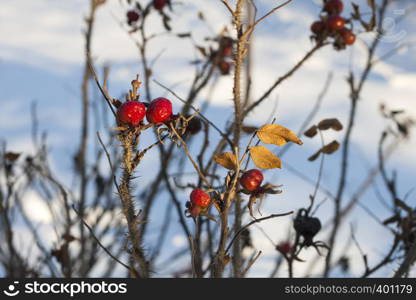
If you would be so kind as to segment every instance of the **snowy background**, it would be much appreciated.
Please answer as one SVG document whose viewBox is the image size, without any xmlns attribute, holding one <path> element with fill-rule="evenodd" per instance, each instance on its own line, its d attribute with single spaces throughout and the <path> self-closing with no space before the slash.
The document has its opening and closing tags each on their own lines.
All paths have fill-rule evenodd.
<svg viewBox="0 0 416 300">
<path fill-rule="evenodd" d="M 48 133 L 52 169 L 63 182 L 70 182 L 66 175 L 72 168 L 72 155 L 77 150 L 81 111 L 80 89 L 84 64 L 84 22 L 89 6 L 86 0 L 57 1 L 49 0 L 0 0 L 0 140 L 6 140 L 8 149 L 17 152 L 30 153 L 33 149 L 31 139 L 30 103 L 36 100 L 41 130 Z M 387 12 L 388 29 L 380 45 L 379 56 L 400 45 L 401 50 L 394 56 L 377 64 L 364 89 L 359 105 L 357 123 L 352 138 L 351 164 L 346 195 L 346 199 L 354 193 L 370 168 L 375 166 L 378 141 L 381 133 L 389 124 L 379 114 L 379 105 L 384 102 L 390 109 L 404 109 L 416 118 L 415 96 L 416 92 L 415 19 L 412 9 L 413 1 L 400 1 Z M 329 72 L 333 72 L 334 78 L 320 110 L 313 123 L 325 118 L 336 117 L 345 125 L 350 102 L 346 78 L 351 68 L 359 72 L 365 61 L 364 43 L 370 40 L 372 34 L 361 34 L 356 44 L 345 51 L 335 52 L 330 46 L 320 51 L 298 72 L 281 86 L 247 118 L 246 124 L 261 125 L 276 116 L 278 124 L 297 130 L 310 110 L 322 88 Z M 295 0 L 259 26 L 255 33 L 253 51 L 253 100 L 261 95 L 276 79 L 296 63 L 313 45 L 309 38 L 309 27 L 319 13 L 318 1 Z M 129 87 L 130 81 L 142 70 L 136 46 L 120 23 L 124 22 L 128 7 L 124 1 L 108 0 L 106 5 L 98 10 L 92 44 L 92 53 L 96 66 L 111 65 L 109 88 L 112 97 L 120 97 Z M 189 41 L 168 36 L 163 36 L 150 42 L 149 59 L 162 54 L 153 67 L 153 78 L 174 89 L 179 95 L 185 95 L 193 75 L 193 66 L 189 63 L 196 55 L 194 46 Z M 229 14 L 219 0 L 184 0 L 175 4 L 171 24 L 177 34 L 191 30 L 196 43 L 204 44 L 204 37 L 220 32 L 223 27 L 229 24 Z M 351 223 L 357 229 L 356 236 L 371 265 L 382 257 L 393 237 L 358 205 L 344 223 L 338 238 L 340 244 L 334 254 L 338 256 L 349 240 Z M 283 185 L 284 193 L 280 196 L 264 201 L 263 215 L 297 209 L 307 205 L 314 187 L 287 170 L 284 165 L 282 170 L 267 172 L 267 180 Z M 412 137 L 398 148 L 387 164 L 388 170 L 398 170 L 398 189 L 401 197 L 414 187 L 416 171 L 415 154 L 416 139 Z M 222 76 L 218 81 L 206 116 L 223 128 L 232 114 L 231 76 Z M 319 161 L 311 163 L 306 160 L 319 146 L 319 139 L 304 139 L 304 147 L 293 147 L 282 160 L 307 176 L 317 178 Z M 267 276 L 273 266 L 276 255 L 273 244 L 257 229 L 253 228 L 254 247 L 264 253 L 250 272 L 249 276 Z M 23 203 L 48 242 L 53 243 L 55 235 L 50 232 L 51 217 L 35 192 L 29 190 Z M 261 227 L 277 243 L 285 239 L 290 225 L 291 216 L 262 223 Z M 340 152 L 327 158 L 322 183 L 324 187 L 333 191 L 338 181 L 340 160 Z M 382 220 L 391 215 L 377 199 L 372 188 L 359 200 Z M 158 159 L 157 149 L 138 169 L 139 178 L 136 189 L 146 186 L 152 177 L 152 166 Z M 187 242 L 179 227 L 171 227 L 164 251 L 187 246 Z M 364 269 L 358 249 L 352 245 L 345 254 L 351 261 L 350 276 L 360 275 Z M 325 224 L 334 209 L 329 199 L 316 213 Z M 279 1 L 262 0 L 254 2 L 258 5 L 260 15 Z M 161 22 L 156 13 L 149 27 L 151 32 L 164 32 Z M 295 276 L 302 276 L 310 263 L 296 263 Z M 158 206 L 165 207 L 162 194 L 150 218 L 156 220 L 160 214 Z M 398 265 L 391 264 L 374 275 L 389 276 Z M 334 139 L 342 140 L 344 132 L 327 133 L 325 138 L 328 142 Z M 168 96 L 165 91 L 152 82 L 153 96 Z M 26 231 L 22 227 L 16 239 L 25 246 Z M 301 255 L 305 260 L 316 257 L 314 250 L 310 248 Z M 207 27 L 195 16 L 201 10 L 211 26 Z M 319 260 L 312 274 L 320 274 L 323 260 Z M 197 107 L 204 103 L 207 92 L 198 97 Z M 408 205 L 416 206 L 415 194 L 408 198 Z M 397 24 L 392 21 L 404 14 L 410 15 Z M 156 234 L 160 225 L 157 221 L 150 228 Z M 92 128 L 90 145 L 97 145 Z M 99 97 L 95 97 L 90 105 L 97 105 L 96 101 L 104 101 Z M 282 266 L 280 275 L 286 276 L 286 266 Z M 100 131 L 114 124 L 101 124 Z M 386 193 L 378 177 L 381 194 Z M 173 98 L 176 110 L 182 105 Z M 365 6 L 366 0 L 356 0 L 358 4 Z M 334 276 L 346 276 L 335 269 Z M 277 115 L 269 115 L 277 105 Z M 187 199 L 187 193 L 183 193 L 183 204 Z M 325 232 L 321 232 L 318 237 L 325 238 Z M 325 195 L 319 194 L 318 199 L 324 199 Z M 151 137 L 143 143 L 152 143 Z M 150 234 L 148 244 L 153 242 Z"/>
</svg>

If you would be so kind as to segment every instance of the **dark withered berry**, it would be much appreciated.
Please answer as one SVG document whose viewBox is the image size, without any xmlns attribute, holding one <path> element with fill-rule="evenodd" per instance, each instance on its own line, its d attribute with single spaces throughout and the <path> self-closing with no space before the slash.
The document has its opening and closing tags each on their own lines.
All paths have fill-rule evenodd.
<svg viewBox="0 0 416 300">
<path fill-rule="evenodd" d="M 295 219 L 294 222 L 294 228 L 298 234 L 299 234 L 304 238 L 304 242 L 305 246 L 311 246 L 313 243 L 313 239 L 317 233 L 321 230 L 322 226 L 320 221 L 319 219 L 314 217 L 310 217 L 305 214 L 299 213 Z"/>
</svg>

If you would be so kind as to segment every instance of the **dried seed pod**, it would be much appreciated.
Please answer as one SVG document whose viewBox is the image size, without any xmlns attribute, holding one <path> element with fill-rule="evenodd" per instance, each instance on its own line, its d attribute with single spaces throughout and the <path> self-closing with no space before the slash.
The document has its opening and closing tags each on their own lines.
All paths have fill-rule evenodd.
<svg viewBox="0 0 416 300">
<path fill-rule="evenodd" d="M 191 135 L 195 135 L 195 134 L 199 133 L 202 128 L 202 124 L 201 119 L 197 117 L 193 117 L 189 122 L 187 127 L 186 129 L 186 133 Z"/>
<path fill-rule="evenodd" d="M 313 239 L 315 236 L 320 230 L 322 226 L 320 220 L 317 218 L 308 216 L 305 210 L 300 210 L 297 216 L 294 221 L 294 228 L 298 234 L 300 234 L 304 239 L 304 244 L 307 246 L 311 246 L 313 243 Z"/>
</svg>

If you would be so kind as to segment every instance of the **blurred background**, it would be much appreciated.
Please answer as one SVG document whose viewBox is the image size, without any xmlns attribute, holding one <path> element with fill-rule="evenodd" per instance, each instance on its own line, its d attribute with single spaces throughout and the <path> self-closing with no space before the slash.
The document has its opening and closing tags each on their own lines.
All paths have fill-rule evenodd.
<svg viewBox="0 0 416 300">
<path fill-rule="evenodd" d="M 81 0 L 62 1 L 44 0 L 1 0 L 0 6 L 0 140 L 7 150 L 26 156 L 37 152 L 33 140 L 33 115 L 36 110 L 37 132 L 46 134 L 49 167 L 60 182 L 77 198 L 77 181 L 74 175 L 74 156 L 79 147 L 82 111 L 81 88 L 85 63 L 85 20 L 89 11 L 89 1 Z M 397 131 L 397 123 L 383 117 L 379 106 L 384 105 L 389 110 L 406 110 L 398 118 L 416 118 L 415 2 L 402 0 L 391 5 L 386 14 L 383 35 L 375 56 L 382 59 L 375 64 L 362 92 L 352 139 L 345 198 L 350 199 L 361 189 L 370 171 L 378 166 L 378 149 L 381 133 L 385 130 Z M 356 44 L 343 51 L 335 51 L 331 46 L 321 49 L 246 118 L 245 125 L 260 126 L 276 118 L 276 122 L 295 131 L 299 130 L 330 78 L 329 84 L 318 111 L 311 122 L 315 124 L 325 118 L 336 118 L 346 125 L 350 106 L 348 78 L 350 70 L 359 75 L 365 65 L 366 46 L 375 34 L 365 32 L 358 35 Z M 194 62 L 200 55 L 196 47 L 209 45 L 209 40 L 227 28 L 232 33 L 228 10 L 217 0 L 195 1 L 174 1 L 169 11 L 171 32 L 167 31 L 158 12 L 148 16 L 147 31 L 158 35 L 148 43 L 147 55 L 151 65 L 151 78 L 174 90 L 179 96 L 186 97 L 195 74 Z M 310 26 L 317 18 L 321 9 L 320 1 L 295 0 L 257 27 L 251 46 L 252 89 L 251 100 L 260 97 L 278 77 L 285 73 L 314 46 L 310 38 Z M 333 269 L 331 276 L 361 276 L 365 270 L 360 250 L 351 239 L 352 230 L 362 251 L 367 255 L 369 265 L 377 263 L 387 252 L 393 236 L 380 222 L 391 216 L 391 211 L 383 200 L 390 196 L 378 174 L 371 186 L 363 190 L 358 202 L 344 220 L 338 235 L 338 245 L 334 250 L 335 258 L 348 260 L 348 268 L 341 264 Z M 101 79 L 104 66 L 108 66 L 108 90 L 112 97 L 123 99 L 136 75 L 143 77 L 143 68 L 136 42 L 138 33 L 129 34 L 130 27 L 126 21 L 126 12 L 132 8 L 126 1 L 109 0 L 97 10 L 91 44 L 91 56 Z M 282 186 L 283 194 L 266 198 L 261 208 L 262 216 L 294 210 L 307 206 L 318 176 L 319 160 L 312 162 L 307 160 L 321 145 L 319 138 L 304 138 L 302 147 L 294 146 L 282 157 L 284 168 L 265 172 L 266 180 Z M 177 212 L 167 206 L 169 194 L 161 190 L 151 211 L 145 245 L 150 250 L 158 241 L 161 229 L 167 234 L 155 265 L 155 277 L 171 276 L 189 264 L 189 257 L 180 254 L 187 246 L 188 242 L 179 225 Z M 262 250 L 262 255 L 250 271 L 249 277 L 266 277 L 270 275 L 279 256 L 275 246 L 288 238 L 294 218 L 290 216 L 264 222 L 251 228 L 252 247 L 245 251 L 248 257 L 254 250 Z M 60 234 L 54 228 L 55 219 L 60 213 L 58 203 L 63 200 L 57 196 L 46 201 L 41 188 L 28 187 L 18 190 L 22 206 L 46 249 L 55 249 L 60 243 Z M 397 192 L 411 208 L 416 206 L 415 187 L 416 164 L 415 155 L 416 140 L 411 132 L 397 144 L 385 164 L 388 174 L 397 171 Z M 223 76 L 218 72 L 196 99 L 195 106 L 204 108 L 204 115 L 221 128 L 225 128 L 233 118 L 232 75 Z M 90 94 L 91 119 L 88 139 L 89 151 L 87 156 L 92 162 L 100 146 L 95 134 L 98 130 L 104 136 L 115 124 L 97 87 L 91 83 Z M 153 183 L 160 161 L 159 150 L 153 148 L 137 169 L 135 184 L 138 210 L 143 207 L 139 195 Z M 35 262 L 40 254 L 27 223 L 17 214 L 13 228 L 15 246 Z M 295 276 L 321 276 L 324 261 L 313 248 L 308 248 L 299 256 L 307 262 L 295 264 Z M 339 179 L 341 150 L 325 159 L 321 185 L 326 190 L 335 192 Z M 316 199 L 322 204 L 316 213 L 324 225 L 333 212 L 333 203 L 321 189 Z M 183 104 L 155 82 L 149 81 L 153 97 L 168 97 L 174 104 L 174 110 L 178 111 Z M 123 243 L 124 231 L 111 231 L 102 237 L 102 244 Z M 181 184 L 196 183 L 196 176 L 188 163 L 182 168 Z M 279 2 L 271 0 L 254 1 L 260 16 Z M 373 276 L 391 276 L 399 263 L 391 263 L 379 269 Z M 93 223 L 100 212 L 87 195 L 90 208 L 86 214 L 87 222 Z M 87 276 L 101 276 L 106 272 L 107 263 L 97 263 Z M 184 211 L 190 190 L 177 188 L 177 195 Z M 327 131 L 325 141 L 342 140 L 345 132 Z M 203 142 L 202 137 L 194 137 L 191 148 L 197 154 Z M 211 129 L 208 151 L 212 151 L 219 136 Z M 116 264 L 109 276 L 125 276 L 125 270 Z M 108 162 L 103 157 L 98 164 L 102 175 L 109 171 Z M 155 135 L 145 134 L 140 142 L 148 146 L 155 141 Z M 105 217 L 122 224 L 123 215 L 119 212 Z M 287 276 L 287 267 L 283 263 L 276 276 Z M 168 170 L 173 179 L 179 171 L 176 164 Z M 328 232 L 323 229 L 316 238 L 324 241 Z M 345 0 L 346 16 L 351 12 L 350 0 Z M 354 1 L 365 9 L 367 0 Z M 191 38 L 177 38 L 182 33 L 191 33 Z M 162 227 L 168 215 L 171 220 L 168 227 Z M 92 183 L 86 192 L 94 195 Z M 7 275 L 6 270 L 0 268 L 0 275 Z M 193 220 L 185 219 L 192 229 Z M 2 176 L 0 186 L 7 184 Z M 50 207 L 56 210 L 56 215 L 51 214 Z M 251 221 L 247 215 L 242 223 Z M 77 228 L 71 233 L 77 238 Z M 122 252 L 118 257 L 127 260 Z M 385 145 L 395 140 L 391 137 Z M 148 1 L 138 1 L 146 5 Z M 197 16 L 203 14 L 204 20 Z"/>
</svg>

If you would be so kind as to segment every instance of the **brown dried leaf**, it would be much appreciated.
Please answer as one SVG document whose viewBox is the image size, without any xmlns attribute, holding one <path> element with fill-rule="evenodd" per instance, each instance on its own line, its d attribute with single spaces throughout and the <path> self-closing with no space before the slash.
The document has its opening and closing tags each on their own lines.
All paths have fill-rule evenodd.
<svg viewBox="0 0 416 300">
<path fill-rule="evenodd" d="M 247 126 L 243 125 L 241 128 L 241 130 L 245 133 L 249 134 L 253 134 L 258 128 L 254 126 Z"/>
<path fill-rule="evenodd" d="M 227 256 L 224 256 L 224 265 L 226 265 L 231 261 L 231 257 L 229 255 L 225 255 Z"/>
<path fill-rule="evenodd" d="M 333 119 L 325 119 L 320 122 L 319 121 L 318 128 L 321 130 L 325 130 L 330 129 L 330 128 L 334 130 L 339 131 L 343 129 L 343 127 L 339 120 L 335 118 L 331 118 Z"/>
<path fill-rule="evenodd" d="M 204 14 L 200 11 L 198 13 L 198 18 L 201 20 L 205 20 Z"/>
<path fill-rule="evenodd" d="M 251 195 L 249 199 L 248 207 L 250 216 L 254 218 L 253 207 L 256 202 L 257 199 L 255 195 Z"/>
<path fill-rule="evenodd" d="M 309 128 L 309 129 L 304 132 L 304 134 L 305 136 L 310 138 L 314 137 L 317 133 L 317 129 L 318 129 L 316 125 L 313 125 L 313 126 Z"/>
<path fill-rule="evenodd" d="M 148 68 L 146 70 L 146 74 L 147 78 L 151 77 L 153 73 L 152 69 Z"/>
<path fill-rule="evenodd" d="M 213 192 L 213 197 L 214 199 L 213 204 L 214 202 L 214 206 L 220 214 L 221 210 L 222 212 L 223 194 L 221 194 L 221 195 L 216 192 Z"/>
<path fill-rule="evenodd" d="M 267 169 L 280 168 L 282 167 L 282 163 L 279 157 L 278 157 L 266 148 L 267 147 L 261 146 L 250 147 L 250 154 L 253 161 L 258 168 Z"/>
<path fill-rule="evenodd" d="M 237 160 L 234 154 L 229 152 L 225 152 L 225 153 L 218 154 L 214 156 L 214 161 L 220 165 L 228 169 L 232 170 L 236 169 L 237 164 Z"/>
<path fill-rule="evenodd" d="M 336 140 L 335 140 L 321 148 L 320 152 L 327 154 L 331 154 L 335 152 L 339 149 L 340 145 Z"/>
<path fill-rule="evenodd" d="M 122 104 L 122 102 L 121 101 L 117 99 L 113 99 L 113 100 L 112 104 L 117 108 L 119 108 Z"/>
<path fill-rule="evenodd" d="M 310 161 L 314 161 L 319 157 L 321 153 L 321 149 L 319 150 L 314 154 L 307 159 Z"/>
<path fill-rule="evenodd" d="M 275 185 L 268 183 L 263 186 L 262 185 L 262 190 L 264 194 L 281 194 L 282 192 L 282 190 L 276 189 L 274 188 L 279 188 L 283 186 L 281 185 Z"/>
<path fill-rule="evenodd" d="M 280 125 L 276 124 L 266 124 L 257 131 L 257 135 L 259 139 L 263 142 L 267 144 L 274 144 L 279 146 L 283 146 L 290 141 L 302 145 L 303 143 L 297 136 L 294 132 Z"/>
<path fill-rule="evenodd" d="M 202 56 L 206 57 L 207 55 L 206 49 L 205 48 L 200 46 L 196 46 L 196 47 L 202 55 Z"/>
<path fill-rule="evenodd" d="M 9 161 L 12 162 L 16 161 L 19 157 L 21 154 L 22 153 L 8 152 L 4 154 L 4 159 Z"/>
<path fill-rule="evenodd" d="M 76 240 L 76 238 L 70 234 L 68 233 L 64 233 L 62 236 L 63 239 L 68 243 L 72 242 L 72 241 Z"/>
</svg>

